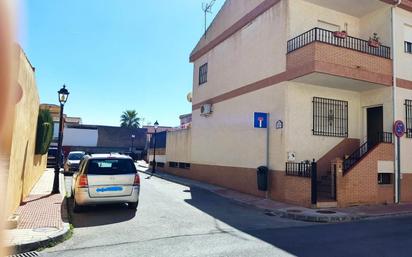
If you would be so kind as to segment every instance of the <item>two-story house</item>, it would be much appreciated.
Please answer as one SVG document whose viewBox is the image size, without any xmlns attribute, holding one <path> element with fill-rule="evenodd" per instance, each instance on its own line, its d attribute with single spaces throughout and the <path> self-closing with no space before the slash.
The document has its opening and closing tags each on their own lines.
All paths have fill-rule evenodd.
<svg viewBox="0 0 412 257">
<path fill-rule="evenodd" d="M 227 0 L 207 31 L 206 35 L 201 38 L 190 56 L 190 60 L 194 65 L 193 98 L 190 156 L 190 171 L 178 174 L 264 197 L 264 192 L 258 192 L 256 184 L 256 166 L 269 164 L 269 198 L 309 206 L 312 201 L 315 187 L 317 203 L 328 202 L 330 206 L 346 206 L 354 204 L 390 203 L 399 201 L 412 201 L 412 1 L 348 0 Z M 269 113 L 269 130 L 253 128 L 254 112 Z M 405 123 L 405 135 L 398 140 L 393 133 L 393 125 L 398 119 Z M 314 158 L 318 172 L 314 181 L 311 163 Z M 266 139 L 269 138 L 267 159 Z M 276 123 L 284 125 L 276 128 Z"/>
</svg>

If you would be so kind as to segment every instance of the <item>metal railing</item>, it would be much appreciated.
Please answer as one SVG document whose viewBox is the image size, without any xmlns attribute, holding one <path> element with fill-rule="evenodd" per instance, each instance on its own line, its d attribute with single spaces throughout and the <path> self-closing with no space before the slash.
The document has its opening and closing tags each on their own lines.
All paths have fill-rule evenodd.
<svg viewBox="0 0 412 257">
<path fill-rule="evenodd" d="M 380 134 L 379 132 L 378 140 L 371 142 L 373 141 L 368 141 L 364 143 L 357 149 L 348 157 L 343 161 L 343 172 L 345 173 L 348 171 L 358 163 L 363 157 L 367 155 L 370 150 L 380 143 L 393 143 L 393 134 L 389 132 L 381 132 Z"/>
<path fill-rule="evenodd" d="M 343 38 L 335 36 L 335 32 L 316 27 L 292 39 L 287 42 L 287 52 L 289 53 L 301 48 L 313 42 L 320 42 L 357 51 L 389 59 L 391 58 L 391 48 L 383 45 L 376 47 L 369 46 L 369 41 L 349 36 Z"/>
<path fill-rule="evenodd" d="M 295 163 L 293 162 L 287 162 L 286 165 L 286 175 L 291 176 L 295 176 L 311 178 L 312 168 L 312 163 L 310 162 Z"/>
</svg>

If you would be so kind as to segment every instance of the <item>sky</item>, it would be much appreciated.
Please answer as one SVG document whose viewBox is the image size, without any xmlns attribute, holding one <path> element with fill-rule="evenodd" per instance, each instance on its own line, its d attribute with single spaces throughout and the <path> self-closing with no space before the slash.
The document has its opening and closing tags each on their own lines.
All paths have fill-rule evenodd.
<svg viewBox="0 0 412 257">
<path fill-rule="evenodd" d="M 136 110 L 141 118 L 145 119 L 144 124 L 158 120 L 160 125 L 179 126 L 179 115 L 191 112 L 191 104 L 186 100 L 186 96 L 192 89 L 193 67 L 189 60 L 190 53 L 204 32 L 204 16 L 201 4 L 210 0 L 86 0 L 21 0 L 18 30 L 18 41 L 36 70 L 36 80 L 41 103 L 58 104 L 57 92 L 65 83 L 70 93 L 64 112 L 69 116 L 81 117 L 84 124 L 93 124 L 118 126 L 121 113 L 126 110 Z M 217 0 L 208 19 L 209 24 L 225 1 Z"/>
</svg>

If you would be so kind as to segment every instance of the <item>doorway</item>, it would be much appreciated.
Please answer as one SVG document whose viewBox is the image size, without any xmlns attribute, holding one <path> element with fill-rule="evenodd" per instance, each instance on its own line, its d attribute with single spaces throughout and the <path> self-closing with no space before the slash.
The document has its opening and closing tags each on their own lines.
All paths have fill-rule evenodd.
<svg viewBox="0 0 412 257">
<path fill-rule="evenodd" d="M 379 143 L 383 130 L 383 108 L 384 107 L 381 106 L 377 107 L 367 108 L 367 140 L 369 147 L 372 147 Z"/>
</svg>

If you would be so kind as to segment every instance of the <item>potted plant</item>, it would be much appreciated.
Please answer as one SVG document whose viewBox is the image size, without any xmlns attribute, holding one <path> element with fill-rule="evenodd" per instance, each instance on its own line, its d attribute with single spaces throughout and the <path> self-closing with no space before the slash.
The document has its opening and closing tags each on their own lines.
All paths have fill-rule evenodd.
<svg viewBox="0 0 412 257">
<path fill-rule="evenodd" d="M 369 46 L 372 47 L 376 48 L 380 47 L 379 36 L 378 38 L 377 33 L 373 33 L 373 37 L 370 37 L 368 43 Z"/>
<path fill-rule="evenodd" d="M 341 38 L 344 39 L 347 37 L 347 32 L 344 30 L 340 31 L 336 31 L 333 33 L 335 37 Z"/>
</svg>

